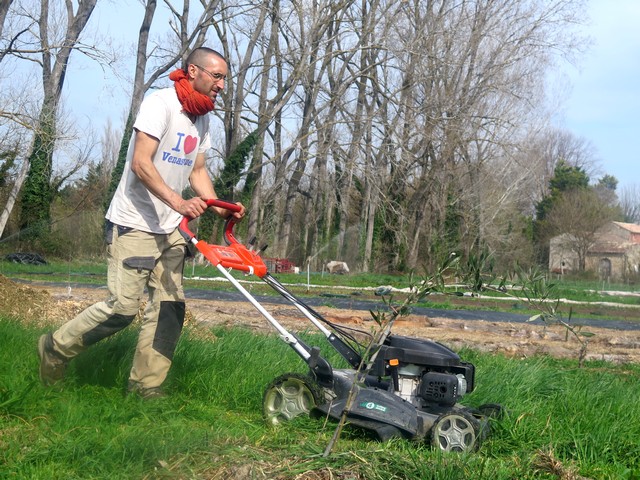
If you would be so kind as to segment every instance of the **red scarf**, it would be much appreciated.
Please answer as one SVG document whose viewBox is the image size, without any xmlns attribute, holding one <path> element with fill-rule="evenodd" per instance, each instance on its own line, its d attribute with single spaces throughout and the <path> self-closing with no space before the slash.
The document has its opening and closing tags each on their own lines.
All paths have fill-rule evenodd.
<svg viewBox="0 0 640 480">
<path fill-rule="evenodd" d="M 184 70 L 179 69 L 174 71 L 169 75 L 169 79 L 174 81 L 174 86 L 179 100 L 184 110 L 188 113 L 199 116 L 207 114 L 214 109 L 214 103 L 210 97 L 194 90 Z"/>
</svg>

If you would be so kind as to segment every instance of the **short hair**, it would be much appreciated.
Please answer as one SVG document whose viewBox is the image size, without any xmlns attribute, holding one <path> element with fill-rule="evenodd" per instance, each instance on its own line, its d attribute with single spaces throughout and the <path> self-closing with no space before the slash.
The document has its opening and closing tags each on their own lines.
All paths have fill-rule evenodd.
<svg viewBox="0 0 640 480">
<path fill-rule="evenodd" d="M 203 64 L 207 56 L 213 55 L 228 63 L 226 59 L 222 54 L 215 50 L 207 47 L 198 47 L 191 51 L 186 60 L 183 69 L 185 72 L 190 64 L 199 65 L 201 66 Z"/>
</svg>

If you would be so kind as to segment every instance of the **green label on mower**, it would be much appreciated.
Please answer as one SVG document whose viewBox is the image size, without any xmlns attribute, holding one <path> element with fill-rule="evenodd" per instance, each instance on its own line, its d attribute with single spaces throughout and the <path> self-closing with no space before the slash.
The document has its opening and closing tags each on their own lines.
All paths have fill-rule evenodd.
<svg viewBox="0 0 640 480">
<path fill-rule="evenodd" d="M 364 402 L 359 405 L 359 406 L 366 409 L 371 410 L 377 410 L 382 412 L 386 412 L 387 411 L 387 407 L 377 404 L 373 402 Z"/>
</svg>

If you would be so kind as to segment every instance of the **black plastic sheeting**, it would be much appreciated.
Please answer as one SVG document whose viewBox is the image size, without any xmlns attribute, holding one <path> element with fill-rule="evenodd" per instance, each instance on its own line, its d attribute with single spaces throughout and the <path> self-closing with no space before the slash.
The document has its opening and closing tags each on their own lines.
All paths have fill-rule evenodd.
<svg viewBox="0 0 640 480">
<path fill-rule="evenodd" d="M 36 253 L 12 253 L 4 256 L 4 260 L 16 263 L 34 265 L 48 265 L 47 261 L 40 255 Z"/>
</svg>

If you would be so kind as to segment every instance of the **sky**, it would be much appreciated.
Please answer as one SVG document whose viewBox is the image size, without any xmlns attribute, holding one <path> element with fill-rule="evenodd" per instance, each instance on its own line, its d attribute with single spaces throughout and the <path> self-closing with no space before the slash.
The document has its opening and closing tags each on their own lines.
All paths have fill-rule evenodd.
<svg viewBox="0 0 640 480">
<path fill-rule="evenodd" d="M 572 85 L 564 103 L 558 126 L 565 128 L 592 144 L 602 173 L 615 176 L 619 181 L 619 189 L 626 185 L 640 185 L 640 0 L 589 0 L 587 13 L 591 20 L 585 31 L 593 39 L 593 45 L 577 67 L 566 64 L 565 73 Z M 91 95 L 84 95 L 81 102 L 76 101 L 74 110 L 93 124 L 97 131 L 101 133 L 101 127 L 109 118 L 117 129 L 121 124 L 128 105 L 129 86 L 125 80 L 114 81 L 112 72 L 98 68 L 93 64 L 78 68 L 83 63 L 72 60 L 65 90 L 69 99 L 74 98 L 74 92 L 91 89 Z M 131 51 L 124 54 L 133 59 L 133 49 L 143 11 L 141 3 L 134 0 L 120 0 L 116 10 L 112 2 L 99 2 L 92 18 L 92 27 L 101 33 L 119 38 L 124 46 L 129 41 Z M 156 16 L 162 15 L 160 5 Z M 132 64 L 126 76 L 131 76 Z"/>
<path fill-rule="evenodd" d="M 585 29 L 595 43 L 582 61 L 580 68 L 567 71 L 573 86 L 565 105 L 564 126 L 576 135 L 589 141 L 597 150 L 596 156 L 599 160 L 603 173 L 615 176 L 619 181 L 618 189 L 626 185 L 640 185 L 640 0 L 591 0 L 589 11 L 592 23 Z"/>
</svg>

